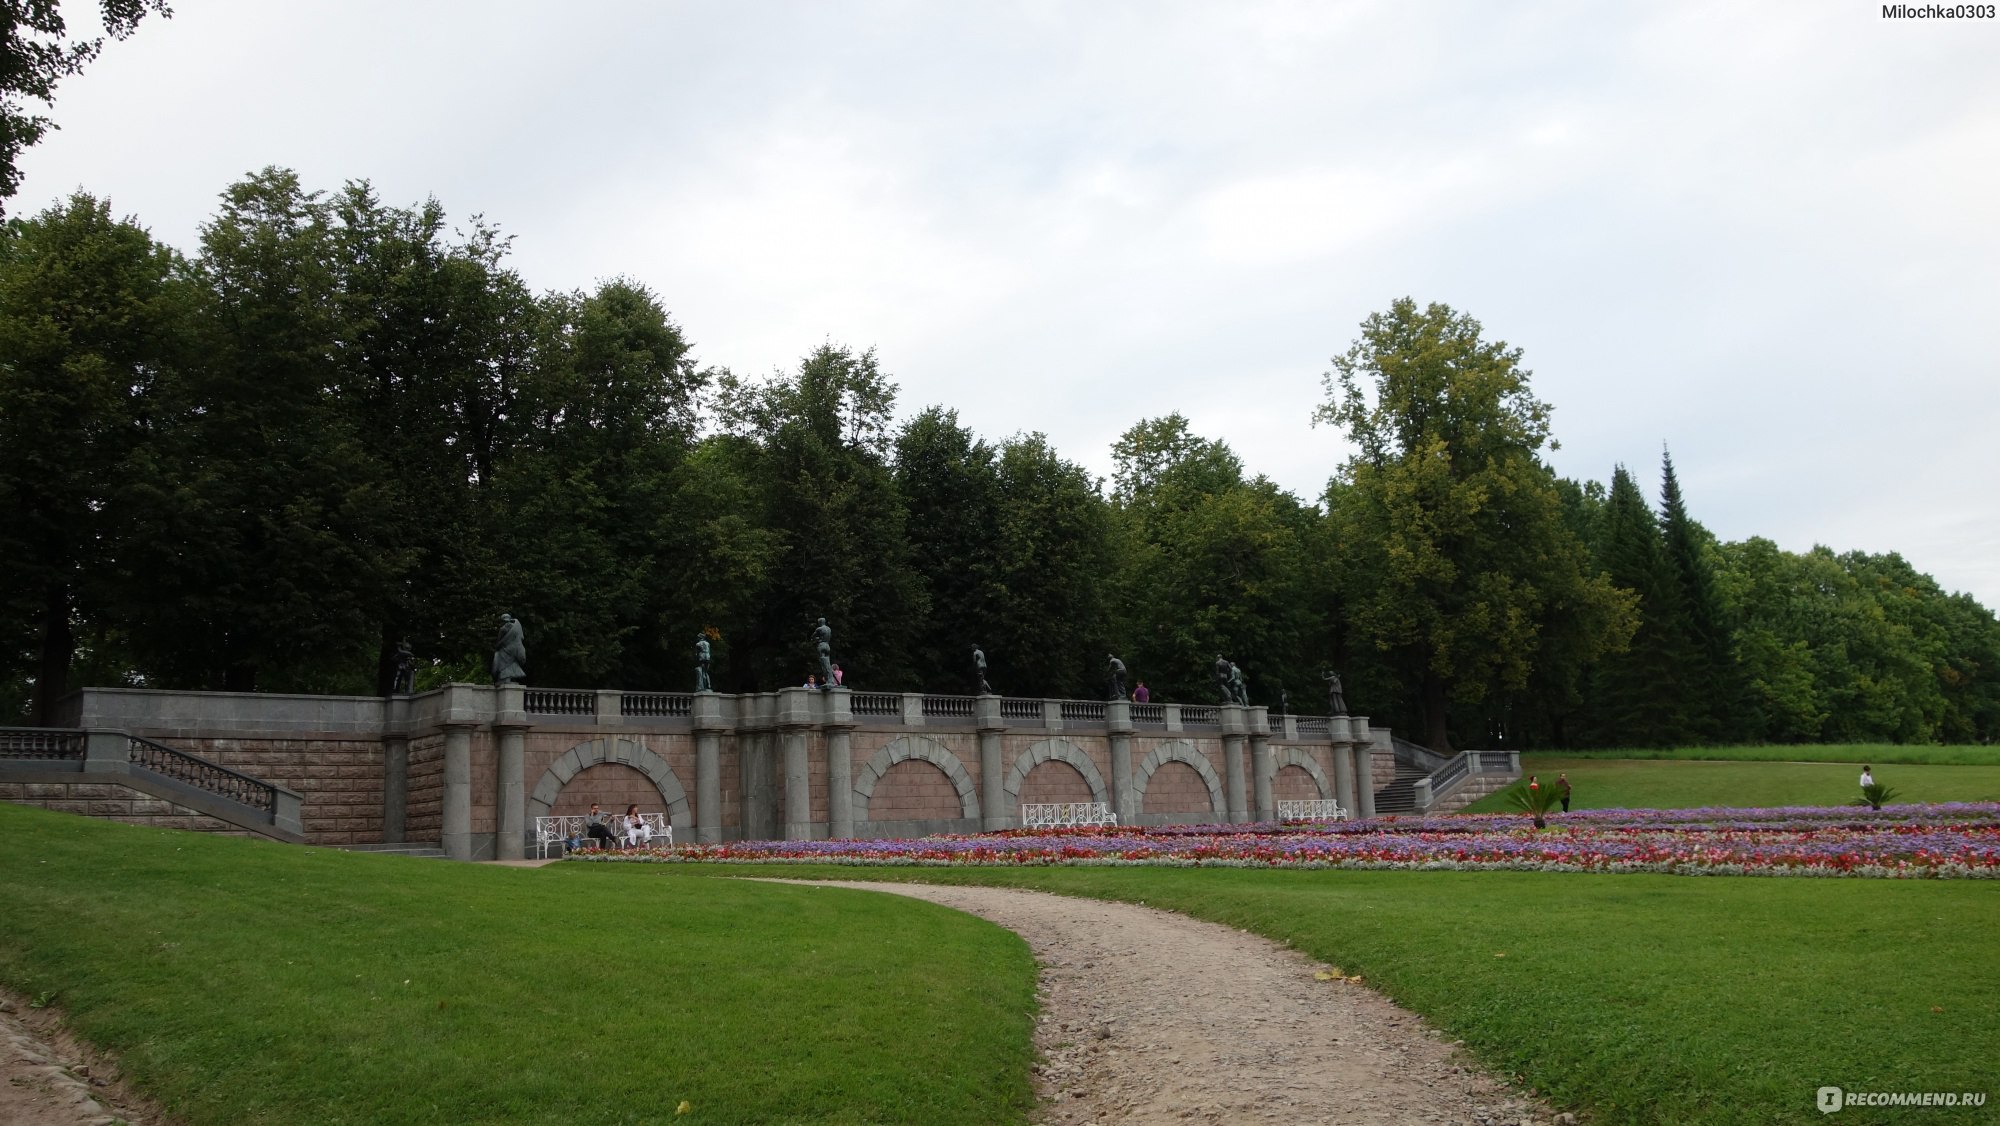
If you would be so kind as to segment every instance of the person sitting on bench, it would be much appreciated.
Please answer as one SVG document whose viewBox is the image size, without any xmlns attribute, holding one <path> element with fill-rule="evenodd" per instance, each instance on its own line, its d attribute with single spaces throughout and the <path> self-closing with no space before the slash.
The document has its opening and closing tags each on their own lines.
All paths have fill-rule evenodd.
<svg viewBox="0 0 2000 1126">
<path fill-rule="evenodd" d="M 625 817 L 625 842 L 628 847 L 645 847 L 649 842 L 653 831 L 639 813 L 637 804 L 629 805 Z"/>
<path fill-rule="evenodd" d="M 593 847 L 609 848 L 614 845 L 616 838 L 609 826 L 607 817 L 601 810 L 599 804 L 593 803 L 586 821 L 586 833 L 593 843 Z M 603 844 L 594 844 L 600 840 Z"/>
</svg>

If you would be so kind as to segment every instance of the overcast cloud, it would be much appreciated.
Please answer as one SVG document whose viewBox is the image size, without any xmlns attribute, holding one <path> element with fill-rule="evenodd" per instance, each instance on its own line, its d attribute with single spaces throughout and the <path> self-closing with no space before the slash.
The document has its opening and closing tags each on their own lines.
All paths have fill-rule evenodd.
<svg viewBox="0 0 2000 1126">
<path fill-rule="evenodd" d="M 516 236 L 513 262 L 533 287 L 568 290 L 625 274 L 651 285 L 709 362 L 752 375 L 789 365 L 824 340 L 877 348 L 907 413 L 941 402 L 988 438 L 1039 429 L 1068 457 L 1107 473 L 1109 443 L 1136 420 L 1177 410 L 1301 497 L 1317 497 L 1347 451 L 1337 432 L 1310 426 L 1323 374 L 1365 317 L 1401 295 L 1453 305 L 1525 351 L 1537 394 L 1553 404 L 1559 471 L 1602 481 L 1623 461 L 1655 497 L 1660 443 L 1670 444 L 1694 515 L 1727 540 L 1762 534 L 1791 549 L 1898 551 L 1946 585 L 2000 607 L 2000 412 L 1994 342 L 2000 260 L 2000 21 L 1883 20 L 1880 3 L 947 3 L 358 3 L 353 0 L 178 0 L 172 21 L 152 20 L 58 92 L 59 131 L 26 156 L 19 214 L 84 187 L 189 251 L 224 185 L 268 163 L 293 167 L 316 188 L 365 177 L 394 204 L 434 195 L 460 220 L 479 212 Z M 90 26 L 92 5 L 67 4 L 73 26 Z"/>
</svg>

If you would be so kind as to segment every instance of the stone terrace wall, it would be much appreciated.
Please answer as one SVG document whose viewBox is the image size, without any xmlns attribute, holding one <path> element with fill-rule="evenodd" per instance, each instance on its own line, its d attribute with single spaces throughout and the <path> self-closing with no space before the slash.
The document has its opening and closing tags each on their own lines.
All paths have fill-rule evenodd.
<svg viewBox="0 0 2000 1126">
<path fill-rule="evenodd" d="M 153 827 L 217 833 L 241 837 L 258 836 L 226 822 L 120 784 L 97 781 L 49 783 L 20 783 L 0 782 L 0 800 L 97 818 Z"/>
<path fill-rule="evenodd" d="M 442 829 L 443 768 L 443 735 L 432 735 L 414 738 L 409 742 L 406 804 L 406 841 L 434 843 L 441 841 Z"/>
<path fill-rule="evenodd" d="M 178 738 L 159 740 L 245 774 L 292 789 L 302 795 L 301 820 L 308 843 L 322 845 L 373 843 L 381 841 L 383 805 L 383 748 L 379 740 L 352 738 L 326 739 L 294 739 Z"/>
</svg>

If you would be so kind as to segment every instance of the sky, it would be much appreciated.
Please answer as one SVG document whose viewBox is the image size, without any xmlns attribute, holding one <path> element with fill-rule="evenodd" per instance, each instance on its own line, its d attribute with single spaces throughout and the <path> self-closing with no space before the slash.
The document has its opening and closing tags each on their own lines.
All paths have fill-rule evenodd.
<svg viewBox="0 0 2000 1126">
<path fill-rule="evenodd" d="M 1176 411 L 1302 499 L 1317 498 L 1351 449 L 1338 431 L 1312 422 L 1328 370 L 1367 316 L 1403 296 L 1451 305 L 1523 352 L 1535 394 L 1554 406 L 1552 464 L 1567 477 L 1605 481 L 1622 462 L 1656 500 L 1662 445 L 1670 448 L 1691 513 L 1726 541 L 1762 535 L 1791 550 L 1897 551 L 1943 585 L 2000 604 L 2000 21 L 1884 19 L 1881 4 L 1839 0 L 1634 3 L 840 2 L 177 0 L 172 20 L 151 19 L 57 91 L 57 131 L 21 160 L 25 182 L 9 213 L 28 214 L 83 188 L 190 253 L 224 186 L 265 165 L 289 166 L 317 189 L 365 178 L 389 204 L 437 198 L 460 223 L 480 214 L 513 236 L 512 266 L 537 290 L 587 289 L 621 275 L 650 286 L 708 363 L 751 377 L 790 367 L 823 342 L 875 349 L 906 416 L 937 403 L 989 440 L 1039 430 L 1066 457 L 1108 475 L 1112 441 L 1135 422 Z M 66 3 L 73 29 L 94 26 L 94 4 Z"/>
</svg>

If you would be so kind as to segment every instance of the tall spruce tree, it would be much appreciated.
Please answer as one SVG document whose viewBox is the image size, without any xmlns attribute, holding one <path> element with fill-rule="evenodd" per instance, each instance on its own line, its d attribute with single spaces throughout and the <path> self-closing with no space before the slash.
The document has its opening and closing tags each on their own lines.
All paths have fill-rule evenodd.
<svg viewBox="0 0 2000 1126">
<path fill-rule="evenodd" d="M 1605 507 L 1597 563 L 1613 583 L 1636 594 L 1639 620 L 1628 649 L 1607 655 L 1591 671 L 1585 725 L 1579 736 L 1590 745 L 1631 747 L 1672 746 L 1686 741 L 1690 733 L 1683 667 L 1689 649 L 1679 591 L 1666 561 L 1658 525 L 1635 482 L 1623 465 L 1617 465 Z"/>
<path fill-rule="evenodd" d="M 1661 530 L 1664 556 L 1677 593 L 1682 624 L 1688 640 L 1684 656 L 1687 735 L 1695 741 L 1713 742 L 1737 733 L 1743 695 L 1716 586 L 1714 568 L 1706 552 L 1712 538 L 1688 514 L 1669 451 L 1662 449 Z"/>
</svg>

